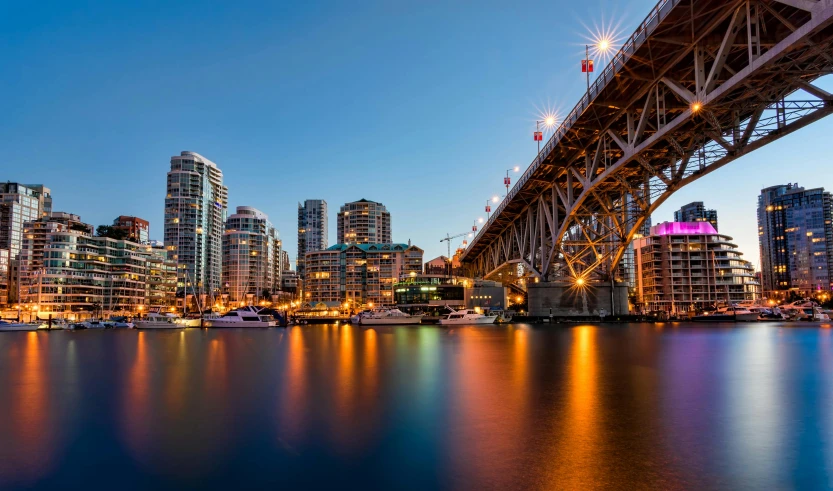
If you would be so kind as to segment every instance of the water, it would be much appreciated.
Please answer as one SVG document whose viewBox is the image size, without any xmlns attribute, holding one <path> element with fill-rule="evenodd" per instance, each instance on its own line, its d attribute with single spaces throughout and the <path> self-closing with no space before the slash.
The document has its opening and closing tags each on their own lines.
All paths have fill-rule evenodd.
<svg viewBox="0 0 833 491">
<path fill-rule="evenodd" d="M 0 489 L 39 488 L 177 489 L 195 487 L 229 490 L 250 487 L 314 488 L 491 489 L 614 488 L 690 489 L 833 488 L 833 328 L 807 325 L 690 326 L 642 325 L 511 326 L 445 329 L 430 326 L 368 329 L 328 326 L 262 330 L 110 331 L 0 333 Z"/>
</svg>

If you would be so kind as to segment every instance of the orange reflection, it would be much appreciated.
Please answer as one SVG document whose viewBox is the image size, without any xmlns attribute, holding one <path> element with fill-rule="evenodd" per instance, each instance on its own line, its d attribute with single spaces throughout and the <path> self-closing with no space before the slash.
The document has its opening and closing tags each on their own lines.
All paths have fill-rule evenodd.
<svg viewBox="0 0 833 491">
<path fill-rule="evenodd" d="M 553 448 L 554 455 L 550 457 L 553 467 L 546 476 L 550 486 L 567 489 L 578 489 L 587 488 L 604 481 L 600 474 L 605 467 L 599 459 L 602 454 L 598 388 L 597 328 L 590 326 L 581 326 L 574 329 L 569 362 L 565 413 L 560 423 L 563 433 Z"/>
<path fill-rule="evenodd" d="M 292 441 L 287 441 L 301 438 L 305 430 L 303 423 L 305 414 L 303 409 L 306 403 L 307 376 L 305 369 L 306 355 L 303 330 L 299 327 L 291 327 L 288 332 L 289 350 L 287 357 L 288 368 L 287 368 L 284 386 L 286 393 L 281 396 L 282 407 L 280 411 L 282 424 L 279 430 L 279 440 L 285 445 L 289 445 Z"/>
<path fill-rule="evenodd" d="M 173 365 L 170 375 L 166 379 L 165 398 L 169 416 L 176 417 L 183 414 L 185 406 L 185 398 L 186 378 L 188 365 L 185 335 L 185 330 L 180 330 L 177 337 L 177 350 L 176 361 Z"/>
<path fill-rule="evenodd" d="M 334 328 L 338 346 L 334 395 L 334 417 L 331 421 L 333 425 L 333 435 L 336 445 L 343 450 L 350 450 L 356 443 L 355 438 L 360 437 L 359 432 L 355 431 L 358 426 L 355 418 L 360 417 L 356 402 L 357 370 L 354 353 L 356 348 L 353 337 L 353 328 L 345 326 L 340 328 Z"/>
<path fill-rule="evenodd" d="M 152 439 L 151 431 L 150 398 L 150 380 L 146 335 L 145 331 L 141 331 L 137 334 L 136 353 L 133 364 L 128 374 L 128 378 L 125 389 L 125 432 L 128 445 L 133 451 L 136 458 L 145 458 L 145 452 Z"/>
<path fill-rule="evenodd" d="M 529 455 L 527 449 L 531 432 L 540 431 L 531 418 L 525 398 L 525 384 L 528 376 L 527 365 L 528 350 L 524 334 L 511 334 L 513 341 L 520 340 L 510 351 L 492 342 L 493 333 L 475 328 L 455 329 L 453 336 L 457 337 L 457 364 L 441 376 L 453 377 L 454 381 L 451 390 L 454 400 L 449 403 L 449 410 L 453 417 L 450 425 L 454 430 L 453 465 L 458 467 L 465 478 L 484 483 L 493 483 L 505 476 L 513 474 Z M 470 455 L 477 455 L 478 459 L 471 459 Z"/>
<path fill-rule="evenodd" d="M 40 341 L 38 332 L 26 332 L 22 350 L 12 352 L 16 366 L 10 374 L 12 390 L 10 394 L 10 401 L 3 401 L 10 406 L 10 418 L 5 418 L 4 424 L 13 435 L 11 440 L 19 443 L 13 447 L 4 444 L 0 450 L 0 470 L 22 482 L 32 481 L 45 474 L 52 465 L 52 456 L 54 429 L 48 413 L 48 364 L 46 360 L 46 336 Z"/>
</svg>

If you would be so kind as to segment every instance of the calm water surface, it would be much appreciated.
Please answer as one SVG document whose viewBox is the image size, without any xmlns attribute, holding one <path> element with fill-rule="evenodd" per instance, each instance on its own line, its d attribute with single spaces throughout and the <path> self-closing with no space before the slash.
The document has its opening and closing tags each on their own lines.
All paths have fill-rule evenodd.
<svg viewBox="0 0 833 491">
<path fill-rule="evenodd" d="M 512 326 L 444 329 L 430 326 L 365 329 L 347 326 L 317 326 L 267 330 L 107 331 L 0 333 L 0 488 L 175 489 L 195 487 L 229 490 L 243 486 L 296 488 L 521 489 L 617 488 L 692 489 L 833 488 L 833 330 L 829 326 L 755 324 L 746 327 L 647 325 Z"/>
</svg>

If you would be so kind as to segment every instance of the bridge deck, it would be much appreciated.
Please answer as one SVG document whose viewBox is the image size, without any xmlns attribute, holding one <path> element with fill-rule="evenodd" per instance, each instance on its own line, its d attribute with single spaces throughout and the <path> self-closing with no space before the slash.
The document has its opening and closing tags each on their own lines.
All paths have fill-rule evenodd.
<svg viewBox="0 0 833 491">
<path fill-rule="evenodd" d="M 659 117 L 652 105 L 650 91 L 656 90 L 660 80 L 671 80 L 682 89 L 676 93 L 703 93 L 697 86 L 698 68 L 692 61 L 696 50 L 701 49 L 700 70 L 709 71 L 703 59 L 712 60 L 713 66 L 722 55 L 724 65 L 712 82 L 713 89 L 748 66 L 747 26 L 743 25 L 737 41 L 723 50 L 721 45 L 725 31 L 730 30 L 740 12 L 746 8 L 746 0 L 662 0 L 654 8 L 598 77 L 546 144 L 466 250 L 462 261 L 470 263 L 494 243 L 503 232 L 554 185 L 578 189 L 606 171 L 604 164 L 595 169 L 592 175 L 580 175 L 567 169 L 581 161 L 582 169 L 590 148 L 595 148 L 602 136 L 609 134 L 626 142 L 643 112 L 650 111 L 651 121 Z M 709 109 L 713 124 L 727 126 L 727 120 L 747 120 L 755 115 L 756 105 L 745 101 L 760 101 L 763 93 L 775 100 L 796 89 L 797 79 L 806 82 L 830 72 L 831 58 L 828 53 L 833 32 L 829 22 L 815 29 L 823 29 L 822 42 L 814 48 L 813 42 L 802 43 L 800 52 L 779 51 L 780 66 L 750 72 L 744 81 L 725 90 Z M 761 0 L 759 4 L 760 31 L 758 43 L 764 57 L 767 51 L 813 19 L 810 12 L 773 0 Z M 642 163 L 635 159 L 616 171 L 625 182 L 632 177 L 642 179 L 646 166 L 667 167 L 669 143 L 643 150 Z M 663 119 L 671 120 L 691 110 L 692 105 L 677 98 L 663 96 Z M 623 148 L 606 148 L 604 159 L 612 161 L 626 154 Z M 658 122 L 639 129 L 647 140 L 662 127 Z M 829 14 L 828 0 L 821 0 L 818 5 Z M 692 121 L 691 132 L 699 124 Z M 699 132 L 705 131 L 700 121 Z"/>
</svg>

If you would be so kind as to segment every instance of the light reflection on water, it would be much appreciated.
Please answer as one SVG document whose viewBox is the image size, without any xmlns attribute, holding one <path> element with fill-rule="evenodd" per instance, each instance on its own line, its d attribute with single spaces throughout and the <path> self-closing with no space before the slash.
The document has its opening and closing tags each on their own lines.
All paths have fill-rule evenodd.
<svg viewBox="0 0 833 491">
<path fill-rule="evenodd" d="M 77 481 L 93 487 L 118 479 L 129 489 L 177 487 L 235 488 L 242 483 L 296 487 L 359 485 L 375 488 L 503 488 L 526 489 L 577 488 L 823 488 L 833 486 L 833 345 L 830 328 L 759 325 L 744 327 L 660 325 L 539 327 L 519 325 L 482 328 L 310 326 L 267 330 L 221 330 L 0 333 L 0 489 L 54 487 Z"/>
</svg>

